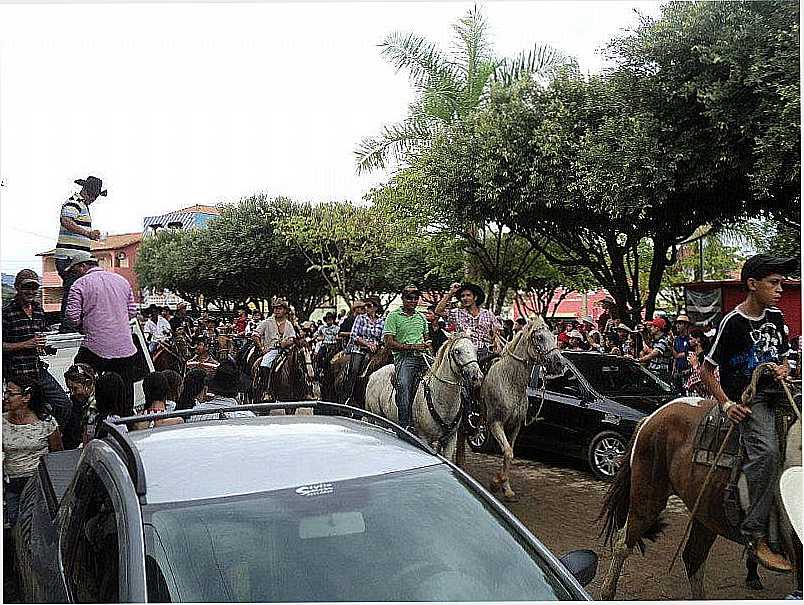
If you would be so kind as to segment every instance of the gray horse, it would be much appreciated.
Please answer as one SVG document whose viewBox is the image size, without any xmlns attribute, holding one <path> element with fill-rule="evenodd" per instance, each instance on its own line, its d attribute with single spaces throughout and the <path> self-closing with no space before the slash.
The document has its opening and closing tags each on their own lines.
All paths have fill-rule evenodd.
<svg viewBox="0 0 804 605">
<path fill-rule="evenodd" d="M 466 379 L 474 386 L 479 385 L 483 376 L 478 364 L 476 350 L 468 336 L 458 333 L 451 336 L 439 350 L 431 368 L 425 375 L 419 385 L 412 406 L 412 418 L 419 435 L 425 440 L 436 445 L 436 449 L 450 460 L 454 460 L 457 428 L 461 418 L 461 386 Z M 366 391 L 366 409 L 398 423 L 398 411 L 395 401 L 395 389 L 392 383 L 394 368 L 393 364 L 382 367 L 370 375 Z"/>
<path fill-rule="evenodd" d="M 543 365 L 548 375 L 560 374 L 564 366 L 555 338 L 542 318 L 538 316 L 533 319 L 506 345 L 499 359 L 490 368 L 480 390 L 480 395 L 490 432 L 496 439 L 503 454 L 503 467 L 491 481 L 490 488 L 495 492 L 502 488 L 504 501 L 516 501 L 516 495 L 510 485 L 509 470 L 514 457 L 513 449 L 519 432 L 525 420 L 528 408 L 527 389 L 534 365 Z"/>
</svg>

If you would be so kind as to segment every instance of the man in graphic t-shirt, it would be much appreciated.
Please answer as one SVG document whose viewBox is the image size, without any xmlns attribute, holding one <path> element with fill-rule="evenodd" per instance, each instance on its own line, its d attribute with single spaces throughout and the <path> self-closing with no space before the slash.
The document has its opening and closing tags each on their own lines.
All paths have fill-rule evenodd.
<svg viewBox="0 0 804 605">
<path fill-rule="evenodd" d="M 743 471 L 747 479 L 751 504 L 740 528 L 757 559 L 766 568 L 780 572 L 790 572 L 792 567 L 785 557 L 772 551 L 768 544 L 768 522 L 779 474 L 780 456 L 775 426 L 774 407 L 787 399 L 778 382 L 787 378 L 789 370 L 787 359 L 789 346 L 785 336 L 783 314 L 776 306 L 781 297 L 784 275 L 796 269 L 797 258 L 778 258 L 766 255 L 755 255 L 746 261 L 741 272 L 741 280 L 748 291 L 746 299 L 722 319 L 714 345 L 701 368 L 702 379 L 730 419 L 738 424 L 745 453 Z M 754 369 L 766 361 L 776 364 L 775 378 L 760 383 L 750 408 L 741 404 L 741 395 L 750 382 Z M 713 373 L 716 365 L 719 369 L 720 382 Z"/>
</svg>

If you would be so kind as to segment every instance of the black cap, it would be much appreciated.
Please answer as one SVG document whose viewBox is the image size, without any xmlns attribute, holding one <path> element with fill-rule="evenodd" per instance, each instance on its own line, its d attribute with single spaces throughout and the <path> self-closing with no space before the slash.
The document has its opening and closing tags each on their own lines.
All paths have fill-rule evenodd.
<svg viewBox="0 0 804 605">
<path fill-rule="evenodd" d="M 779 274 L 785 276 L 789 273 L 793 272 L 798 268 L 799 260 L 797 257 L 776 257 L 764 254 L 759 254 L 751 257 L 745 261 L 741 271 L 741 281 L 745 284 L 748 278 L 761 279 L 772 274 Z"/>
</svg>

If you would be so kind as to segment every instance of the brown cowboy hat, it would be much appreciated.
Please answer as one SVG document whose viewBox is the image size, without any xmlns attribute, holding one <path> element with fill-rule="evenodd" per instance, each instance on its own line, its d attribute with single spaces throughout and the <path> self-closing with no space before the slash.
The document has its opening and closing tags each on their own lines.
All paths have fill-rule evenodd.
<svg viewBox="0 0 804 605">
<path fill-rule="evenodd" d="M 290 311 L 290 306 L 288 302 L 288 301 L 283 298 L 276 298 L 272 304 L 271 306 L 272 308 L 279 307 L 283 307 L 287 310 Z"/>
</svg>

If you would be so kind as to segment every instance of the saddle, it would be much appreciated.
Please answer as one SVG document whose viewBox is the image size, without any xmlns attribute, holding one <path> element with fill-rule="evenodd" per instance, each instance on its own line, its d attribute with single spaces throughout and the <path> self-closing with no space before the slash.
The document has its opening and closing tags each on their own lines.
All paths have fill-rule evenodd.
<svg viewBox="0 0 804 605">
<path fill-rule="evenodd" d="M 744 517 L 744 512 L 750 505 L 747 482 L 742 470 L 745 453 L 740 438 L 740 432 L 734 429 L 724 446 L 724 440 L 732 423 L 722 411 L 716 401 L 703 417 L 697 427 L 693 450 L 693 463 L 711 466 L 716 462 L 717 467 L 729 471 L 730 475 L 729 481 L 724 491 L 723 504 L 725 517 L 734 530 L 736 536 L 740 535 L 739 528 Z M 788 405 L 780 405 L 775 408 L 774 417 L 779 448 L 782 458 L 780 465 L 784 463 L 788 430 L 795 418 Z M 776 511 L 772 512 L 769 531 L 771 543 L 778 528 L 775 521 L 778 517 L 779 502 L 774 502 Z M 723 448 L 720 458 L 716 461 L 716 455 Z"/>
</svg>

